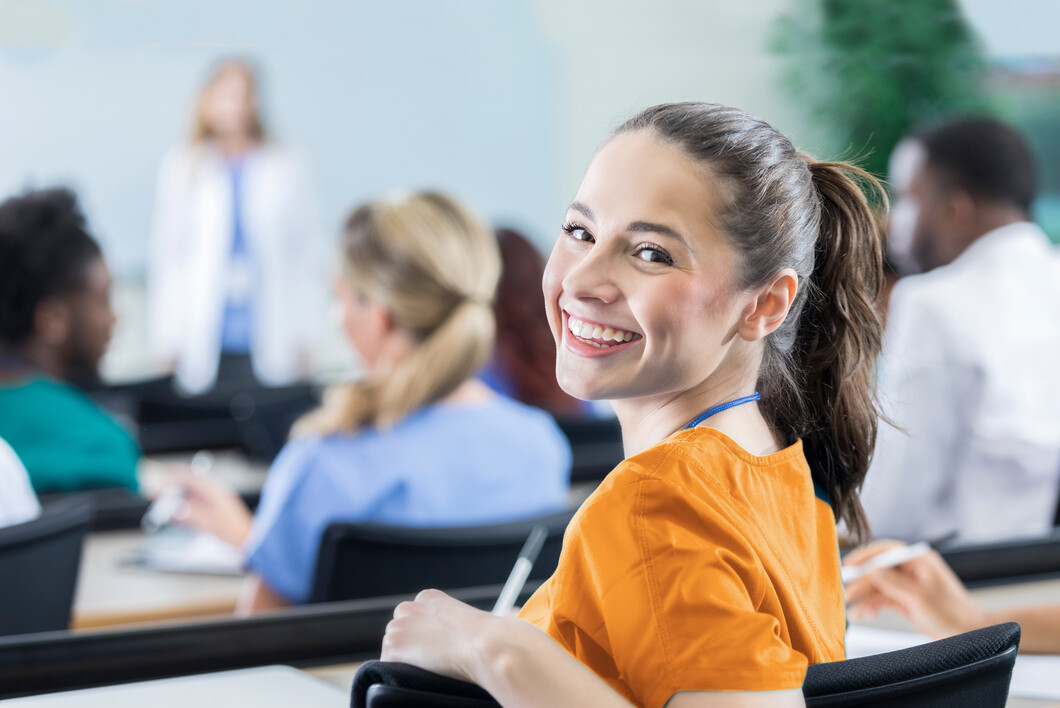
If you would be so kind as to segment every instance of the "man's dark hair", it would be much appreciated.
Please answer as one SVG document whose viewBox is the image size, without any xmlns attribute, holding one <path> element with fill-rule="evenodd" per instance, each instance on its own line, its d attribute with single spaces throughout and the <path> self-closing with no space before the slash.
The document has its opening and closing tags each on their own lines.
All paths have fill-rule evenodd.
<svg viewBox="0 0 1060 708">
<path fill-rule="evenodd" d="M 39 304 L 47 299 L 65 295 L 83 286 L 85 282 L 87 265 L 102 255 L 98 243 L 86 232 L 86 223 L 74 193 L 68 189 L 30 190 L 0 203 L 0 345 L 15 346 L 22 344 L 33 334 L 35 313 Z"/>
<path fill-rule="evenodd" d="M 1027 143 L 1018 131 L 1005 123 L 990 118 L 977 117 L 964 119 L 930 128 L 915 135 L 926 150 L 928 164 L 977 199 L 1005 203 L 1015 206 L 1028 213 L 1037 191 L 1037 179 L 1034 159 Z"/>
</svg>

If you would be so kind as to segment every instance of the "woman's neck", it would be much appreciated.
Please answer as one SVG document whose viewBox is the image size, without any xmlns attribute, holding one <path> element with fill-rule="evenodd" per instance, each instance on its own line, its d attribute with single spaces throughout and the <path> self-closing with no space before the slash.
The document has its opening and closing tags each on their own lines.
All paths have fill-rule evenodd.
<svg viewBox="0 0 1060 708">
<path fill-rule="evenodd" d="M 223 155 L 230 158 L 235 158 L 240 156 L 251 150 L 256 145 L 250 136 L 243 134 L 220 135 L 220 134 L 215 137 L 215 143 Z"/>
<path fill-rule="evenodd" d="M 439 401 L 440 403 L 458 405 L 475 404 L 490 400 L 495 394 L 490 388 L 476 378 L 469 378 L 459 386 L 450 394 Z"/>
<path fill-rule="evenodd" d="M 754 380 L 717 386 L 710 386 L 664 398 L 644 398 L 611 401 L 622 427 L 625 456 L 630 457 L 659 442 L 682 429 L 702 413 L 714 407 L 754 393 Z M 749 402 L 714 414 L 699 425 L 721 431 L 753 455 L 766 455 L 777 451 L 784 446 L 763 416 L 757 402 Z"/>
</svg>

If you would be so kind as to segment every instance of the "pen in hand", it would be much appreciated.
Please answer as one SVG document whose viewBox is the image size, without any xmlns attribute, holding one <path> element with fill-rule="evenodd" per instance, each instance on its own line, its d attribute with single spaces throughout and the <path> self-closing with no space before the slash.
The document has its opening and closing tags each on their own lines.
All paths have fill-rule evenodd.
<svg viewBox="0 0 1060 708">
<path fill-rule="evenodd" d="M 842 566 L 841 571 L 842 584 L 846 585 L 867 575 L 877 569 L 893 567 L 909 561 L 922 555 L 930 550 L 931 546 L 925 541 L 912 544 L 897 546 L 872 557 L 857 565 L 847 566 Z"/>
<path fill-rule="evenodd" d="M 515 602 L 525 583 L 547 536 L 547 531 L 544 526 L 538 525 L 533 528 L 522 548 L 511 572 L 492 610 L 492 614 L 496 616 L 505 616 L 513 609 Z"/>
</svg>

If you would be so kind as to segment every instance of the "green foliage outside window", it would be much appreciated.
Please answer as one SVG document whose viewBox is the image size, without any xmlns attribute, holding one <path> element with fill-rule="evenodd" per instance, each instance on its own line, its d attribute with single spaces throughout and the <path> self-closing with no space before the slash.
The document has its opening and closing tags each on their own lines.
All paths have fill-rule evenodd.
<svg viewBox="0 0 1060 708">
<path fill-rule="evenodd" d="M 992 111 L 982 89 L 986 68 L 975 37 L 954 0 L 795 0 L 793 11 L 777 20 L 773 36 L 773 49 L 791 60 L 785 82 L 794 100 L 801 101 L 832 144 L 825 146 L 832 155 L 850 156 L 875 175 L 886 176 L 888 156 L 900 138 L 923 124 L 947 117 Z"/>
</svg>

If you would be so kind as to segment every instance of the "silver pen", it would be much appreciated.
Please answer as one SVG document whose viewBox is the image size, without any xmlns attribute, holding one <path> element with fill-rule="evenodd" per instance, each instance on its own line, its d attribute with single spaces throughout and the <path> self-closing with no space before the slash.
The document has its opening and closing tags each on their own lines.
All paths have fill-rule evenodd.
<svg viewBox="0 0 1060 708">
<path fill-rule="evenodd" d="M 538 525 L 533 528 L 521 550 L 513 568 L 500 593 L 491 614 L 498 616 L 503 616 L 508 614 L 514 606 L 519 594 L 524 586 L 539 553 L 547 536 L 547 530 L 544 526 Z"/>
</svg>

